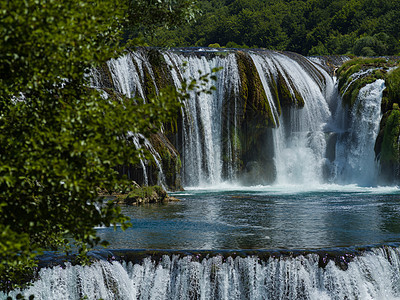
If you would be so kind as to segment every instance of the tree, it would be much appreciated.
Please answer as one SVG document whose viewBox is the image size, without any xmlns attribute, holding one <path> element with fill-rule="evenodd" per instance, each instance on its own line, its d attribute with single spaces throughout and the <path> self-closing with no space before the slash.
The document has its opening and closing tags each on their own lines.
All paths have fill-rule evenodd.
<svg viewBox="0 0 400 300">
<path fill-rule="evenodd" d="M 35 266 L 35 257 L 46 249 L 57 249 L 68 250 L 72 239 L 83 256 L 88 248 L 102 242 L 96 235 L 95 226 L 121 223 L 123 228 L 128 226 L 127 219 L 112 202 L 104 202 L 98 196 L 97 189 L 113 190 L 127 188 L 127 181 L 119 177 L 113 168 L 118 165 L 137 163 L 142 153 L 129 143 L 129 135 L 133 133 L 149 134 L 158 130 L 161 125 L 176 114 L 180 106 L 177 99 L 185 96 L 172 88 L 164 89 L 145 104 L 141 99 L 129 99 L 115 94 L 110 98 L 102 97 L 100 92 L 90 87 L 90 72 L 111 58 L 120 55 L 123 51 L 120 40 L 126 21 L 128 3 L 116 0 L 85 1 L 81 0 L 0 0 L 0 163 L 0 289 L 6 291 L 25 281 L 24 275 L 28 269 Z"/>
</svg>

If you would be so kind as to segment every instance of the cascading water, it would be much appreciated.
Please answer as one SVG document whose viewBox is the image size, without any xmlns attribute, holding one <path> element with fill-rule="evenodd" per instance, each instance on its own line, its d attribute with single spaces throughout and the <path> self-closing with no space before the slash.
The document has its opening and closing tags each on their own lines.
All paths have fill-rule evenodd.
<svg viewBox="0 0 400 300">
<path fill-rule="evenodd" d="M 312 77 L 312 72 L 306 70 L 295 60 L 280 54 L 275 54 L 262 57 L 252 55 L 258 69 L 263 75 L 270 71 L 273 77 L 277 77 L 279 72 L 283 77 L 288 87 L 294 86 L 294 88 L 305 100 L 303 109 L 293 108 L 284 111 L 279 123 L 281 125 L 274 132 L 275 159 L 277 174 L 277 178 L 276 183 L 280 184 L 317 183 L 322 181 L 322 169 L 325 161 L 324 157 L 326 149 L 326 145 L 324 133 L 324 127 L 330 116 L 330 112 L 327 101 L 333 82 L 323 69 L 314 65 L 309 62 L 311 71 L 320 72 L 320 74 L 326 80 L 323 84 L 315 79 L 319 76 Z M 270 90 L 269 86 L 264 84 L 264 90 Z M 295 92 L 291 88 L 290 93 L 294 96 Z M 318 70 L 312 70 L 312 67 Z"/>
<path fill-rule="evenodd" d="M 343 133 L 339 134 L 338 141 L 336 144 L 336 159 L 334 163 L 334 174 L 340 183 L 355 183 L 370 186 L 376 184 L 378 168 L 375 158 L 374 146 L 376 138 L 378 134 L 381 116 L 381 105 L 382 93 L 385 87 L 384 80 L 380 79 L 362 88 L 359 93 L 350 113 L 347 130 L 343 130 Z"/>
<path fill-rule="evenodd" d="M 117 59 L 111 59 L 107 64 L 111 73 L 113 83 L 116 90 L 121 93 L 131 98 L 134 97 L 140 97 L 145 100 L 145 94 L 143 89 L 144 83 L 143 79 L 144 77 L 144 73 L 143 71 L 144 65 L 148 66 L 147 59 L 143 56 L 141 52 L 137 52 L 133 53 L 129 53 Z"/>
<path fill-rule="evenodd" d="M 156 261 L 149 257 L 138 263 L 97 261 L 90 266 L 73 266 L 46 268 L 39 272 L 39 280 L 23 292 L 25 296 L 34 295 L 37 300 L 80 299 L 86 297 L 90 299 L 146 299 L 150 300 L 161 299 L 224 299 L 228 300 L 239 299 L 341 299 L 398 299 L 400 295 L 400 250 L 395 247 L 376 248 L 356 256 L 349 262 L 339 256 L 336 263 L 332 260 L 326 260 L 324 254 L 313 254 L 263 259 L 256 256 L 238 257 L 229 257 L 217 256 L 205 258 L 193 256 L 165 256 Z"/>
<path fill-rule="evenodd" d="M 156 92 L 159 90 L 153 73 L 152 67 L 147 58 L 144 52 L 140 51 L 129 52 L 117 59 L 112 59 L 106 63 L 110 72 L 113 88 L 118 92 L 130 98 L 138 98 L 146 100 L 145 88 L 145 74 L 144 70 L 146 69 L 150 76 Z M 161 160 L 160 156 L 145 136 L 139 134 L 128 133 L 128 138 L 133 142 L 134 146 L 138 149 L 144 148 L 148 150 L 152 156 L 158 170 L 158 177 L 157 184 L 165 188 L 166 186 L 166 181 L 160 161 Z M 102 74 L 97 70 L 92 71 L 92 87 L 100 89 L 102 88 Z M 144 159 L 140 159 L 140 165 L 143 171 L 143 184 L 148 186 L 149 182 L 146 167 L 146 162 Z"/>
<path fill-rule="evenodd" d="M 379 103 L 384 85 L 377 83 L 363 89 L 351 113 L 343 105 L 337 90 L 337 82 L 315 59 L 311 60 L 294 54 L 269 51 L 247 51 L 247 55 L 254 65 L 254 70 L 247 70 L 247 78 L 243 78 L 243 66 L 239 66 L 244 56 L 231 51 L 216 53 L 212 51 L 185 52 L 176 50 L 159 52 L 168 67 L 171 80 L 177 88 L 181 88 L 183 80 L 187 82 L 200 75 L 209 74 L 213 68 L 223 67 L 217 74 L 217 81 L 207 83 L 206 90 L 215 85 L 216 89 L 210 94 L 191 91 L 189 99 L 183 102 L 178 138 L 174 142 L 174 146 L 179 149 L 182 166 L 182 182 L 184 186 L 195 186 L 214 185 L 225 181 L 238 182 L 245 178 L 249 167 L 255 165 L 266 172 L 260 175 L 256 172 L 256 178 L 268 175 L 270 184 L 319 184 L 327 182 L 374 185 L 375 164 L 373 148 L 380 121 Z M 128 96 L 146 98 L 146 90 L 150 80 L 156 93 L 159 89 L 148 55 L 143 49 L 108 62 L 108 67 L 114 89 Z M 251 123 L 253 115 L 246 116 L 246 111 L 257 105 L 242 97 L 248 87 L 249 73 L 258 73 L 262 87 L 255 94 L 265 93 L 267 110 L 271 110 L 270 136 L 245 137 L 253 131 L 265 125 Z M 159 183 L 165 185 L 160 155 L 151 150 L 159 172 Z M 278 89 L 286 88 L 293 102 L 289 104 L 278 98 Z M 98 88 L 102 81 L 94 71 L 92 84 Z M 370 71 L 363 71 L 353 76 L 354 81 Z M 246 143 L 259 149 L 247 149 Z M 264 166 L 271 161 L 274 167 Z M 251 185 L 253 176 L 246 180 Z"/>
<path fill-rule="evenodd" d="M 235 176 L 232 155 L 234 151 L 232 142 L 228 137 L 228 140 L 223 140 L 224 131 L 223 121 L 225 109 L 223 108 L 224 102 L 228 98 L 230 98 L 230 94 L 237 95 L 239 88 L 240 81 L 234 53 L 224 56 L 207 59 L 203 56 L 185 56 L 174 53 L 165 53 L 166 61 L 170 66 L 173 71 L 173 77 L 175 84 L 178 88 L 181 86 L 181 80 L 189 81 L 198 74 L 204 75 L 212 73 L 212 69 L 222 67 L 223 69 L 218 75 L 218 79 L 214 84 L 217 89 L 210 94 L 204 93 L 199 94 L 195 91 L 190 91 L 190 99 L 184 103 L 183 121 L 182 164 L 184 185 L 208 185 L 222 182 L 224 169 L 226 170 L 226 178 L 233 179 Z M 233 124 L 232 129 L 235 130 L 235 118 L 226 121 Z M 229 150 L 223 153 L 223 149 L 226 144 Z M 223 155 L 226 155 L 224 167 Z M 212 82 L 205 89 L 210 89 Z M 229 125 L 226 130 L 231 130 Z M 229 131 L 226 135 L 230 137 Z"/>
</svg>

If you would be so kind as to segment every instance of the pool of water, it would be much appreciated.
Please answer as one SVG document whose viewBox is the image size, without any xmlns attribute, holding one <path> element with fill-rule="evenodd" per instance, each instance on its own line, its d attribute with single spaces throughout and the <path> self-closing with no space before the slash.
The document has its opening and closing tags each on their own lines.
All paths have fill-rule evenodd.
<svg viewBox="0 0 400 300">
<path fill-rule="evenodd" d="M 181 201 L 164 205 L 122 206 L 123 213 L 131 218 L 133 226 L 124 232 L 119 228 L 98 228 L 98 235 L 111 243 L 110 248 L 117 249 L 202 249 L 206 250 L 227 249 L 311 249 L 370 245 L 400 241 L 400 189 L 396 187 L 382 187 L 368 188 L 353 186 L 322 185 L 313 187 L 295 186 L 264 186 L 246 187 L 223 185 L 218 187 L 187 188 L 184 192 L 170 193 Z"/>
</svg>

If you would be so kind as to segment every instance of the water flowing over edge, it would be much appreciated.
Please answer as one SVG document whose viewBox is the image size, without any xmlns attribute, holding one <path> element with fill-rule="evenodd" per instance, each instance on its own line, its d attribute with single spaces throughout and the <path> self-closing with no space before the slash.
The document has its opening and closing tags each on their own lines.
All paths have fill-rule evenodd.
<svg viewBox="0 0 400 300">
<path fill-rule="evenodd" d="M 398 299 L 400 295 L 400 250 L 398 245 L 374 247 L 366 249 L 339 249 L 308 251 L 276 251 L 247 253 L 243 252 L 223 252 L 211 254 L 206 252 L 179 253 L 135 252 L 111 252 L 110 257 L 119 254 L 125 255 L 125 260 L 119 261 L 98 260 L 90 266 L 72 265 L 68 263 L 63 267 L 57 266 L 40 270 L 37 280 L 33 286 L 22 292 L 26 295 L 35 295 L 35 299 L 81 299 L 86 296 L 90 299 L 300 299 Z"/>
<path fill-rule="evenodd" d="M 291 53 L 282 53 L 264 50 L 250 51 L 233 50 L 224 52 L 195 50 L 157 50 L 158 59 L 154 62 L 154 50 L 147 52 L 142 49 L 128 53 L 123 57 L 107 62 L 106 80 L 100 72 L 93 72 L 92 86 L 101 89 L 110 87 L 127 96 L 146 98 L 148 87 L 153 86 L 156 93 L 163 87 L 158 76 L 160 64 L 168 71 L 164 71 L 170 83 L 180 88 L 183 82 L 202 74 L 209 74 L 213 68 L 222 67 L 214 84 L 216 88 L 211 94 L 191 92 L 189 100 L 183 103 L 179 124 L 176 133 L 163 132 L 172 142 L 180 157 L 179 166 L 182 185 L 186 187 L 219 185 L 228 182 L 245 186 L 273 184 L 355 184 L 363 186 L 374 186 L 385 183 L 380 181 L 378 163 L 375 157 L 374 146 L 378 133 L 381 116 L 380 103 L 385 86 L 382 79 L 370 84 L 360 90 L 356 104 L 349 108 L 344 105 L 338 92 L 336 78 L 329 73 L 320 59 L 307 58 Z M 153 169 L 157 170 L 155 180 L 149 169 L 149 161 L 140 161 L 142 184 L 159 184 L 168 189 L 166 170 L 172 167 L 164 165 L 163 157 L 147 139 L 141 138 L 145 143 L 139 146 L 138 137 L 132 137 L 136 146 L 148 149 L 155 160 Z M 371 72 L 364 70 L 353 76 L 353 81 Z"/>
</svg>

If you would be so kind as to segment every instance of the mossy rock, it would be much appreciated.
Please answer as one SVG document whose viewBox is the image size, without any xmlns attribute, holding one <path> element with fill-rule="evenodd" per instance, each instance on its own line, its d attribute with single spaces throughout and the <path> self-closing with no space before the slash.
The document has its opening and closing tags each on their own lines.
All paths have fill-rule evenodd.
<svg viewBox="0 0 400 300">
<path fill-rule="evenodd" d="M 379 69 L 368 75 L 360 78 L 352 83 L 342 95 L 343 103 L 352 107 L 356 100 L 358 96 L 360 90 L 368 84 L 370 84 L 374 82 L 379 79 L 383 79 L 384 77 L 385 71 Z"/>
<path fill-rule="evenodd" d="M 380 163 L 381 171 L 381 177 L 382 183 L 391 184 L 400 181 L 400 152 L 399 145 L 400 123 L 400 111 L 396 102 L 392 110 L 385 113 L 382 118 L 380 125 L 380 130 L 375 145 L 375 153 Z"/>
<path fill-rule="evenodd" d="M 284 75 L 279 72 L 278 71 L 277 84 L 279 102 L 282 107 L 289 107 L 294 106 L 300 108 L 304 107 L 305 104 L 304 99 L 301 95 L 297 90 L 294 85 L 290 80 L 290 79 L 285 80 Z M 286 78 L 290 78 L 287 75 Z"/>
<path fill-rule="evenodd" d="M 256 117 L 261 123 L 260 126 L 271 127 L 276 127 L 277 125 L 274 120 L 273 114 L 265 91 L 255 65 L 250 56 L 246 52 L 238 51 L 234 54 L 236 54 L 237 61 L 241 84 L 239 94 L 242 104 L 242 114 L 245 119 Z"/>
<path fill-rule="evenodd" d="M 393 61 L 385 58 L 355 58 L 344 63 L 338 70 L 337 75 L 338 73 L 339 82 L 338 87 L 343 99 L 343 104 L 351 107 L 355 102 L 361 88 L 379 79 L 383 79 L 387 80 L 387 70 L 397 64 Z M 377 68 L 372 72 L 367 73 L 354 81 L 353 75 L 362 70 L 374 69 L 372 68 Z M 383 108 L 387 109 L 392 106 L 386 97 L 383 104 Z"/>
<path fill-rule="evenodd" d="M 385 118 L 381 125 L 382 125 L 383 132 L 382 143 L 380 149 L 379 157 L 381 162 L 387 162 L 398 163 L 400 162 L 399 151 L 399 146 L 400 120 L 400 111 L 398 108 L 398 104 L 394 106 L 396 108 L 386 113 Z"/>
<path fill-rule="evenodd" d="M 400 68 L 398 67 L 390 71 L 385 74 L 385 82 L 386 88 L 383 95 L 382 104 L 381 109 L 382 107 L 382 112 L 384 113 L 391 109 L 396 102 L 397 104 L 400 100 Z"/>
<path fill-rule="evenodd" d="M 94 70 L 100 75 L 98 78 L 100 82 L 99 83 L 100 87 L 101 87 L 104 89 L 115 89 L 114 86 L 111 72 L 107 64 L 108 63 L 103 63 L 98 67 Z"/>
<path fill-rule="evenodd" d="M 182 189 L 181 183 L 181 179 L 180 174 L 182 165 L 179 153 L 173 145 L 165 135 L 160 132 L 156 134 L 152 134 L 149 140 L 152 145 L 159 155 L 161 159 L 161 163 L 166 182 L 168 189 L 173 191 Z"/>
<path fill-rule="evenodd" d="M 150 204 L 155 203 L 165 203 L 170 201 L 169 197 L 166 191 L 159 186 L 145 186 L 141 187 L 134 187 L 126 194 L 116 196 L 117 202 L 121 204 L 132 205 Z"/>
<path fill-rule="evenodd" d="M 173 79 L 168 65 L 166 62 L 164 57 L 161 52 L 156 49 L 151 49 L 151 47 L 148 51 L 148 55 L 149 63 L 151 64 L 154 76 L 155 82 L 159 90 L 160 89 L 165 88 L 165 87 L 174 85 Z"/>
</svg>

